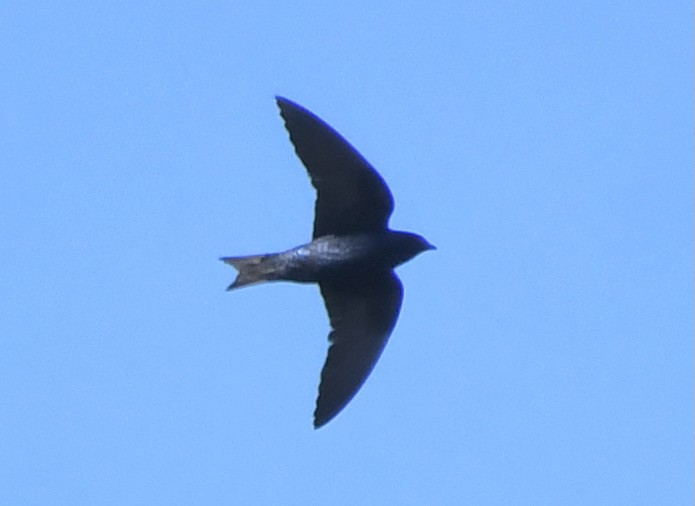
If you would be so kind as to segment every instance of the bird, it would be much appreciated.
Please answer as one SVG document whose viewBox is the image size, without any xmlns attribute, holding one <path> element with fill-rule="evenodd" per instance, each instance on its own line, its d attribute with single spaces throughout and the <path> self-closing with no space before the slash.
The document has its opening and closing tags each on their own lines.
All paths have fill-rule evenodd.
<svg viewBox="0 0 695 506">
<path fill-rule="evenodd" d="M 280 253 L 226 257 L 219 259 L 238 270 L 237 277 L 227 290 L 273 281 L 287 281 L 318 284 L 330 322 L 329 346 L 326 360 L 321 372 L 313 423 L 315 429 L 322 427 L 343 410 L 362 386 L 378 360 L 393 330 L 399 314 L 403 297 L 403 286 L 393 269 L 423 252 L 436 248 L 420 235 L 389 229 L 388 222 L 394 207 L 394 199 L 385 181 L 363 156 L 333 128 L 313 113 L 287 98 L 276 96 L 277 105 L 296 153 L 306 169 L 317 194 L 312 238 L 309 242 Z"/>
</svg>

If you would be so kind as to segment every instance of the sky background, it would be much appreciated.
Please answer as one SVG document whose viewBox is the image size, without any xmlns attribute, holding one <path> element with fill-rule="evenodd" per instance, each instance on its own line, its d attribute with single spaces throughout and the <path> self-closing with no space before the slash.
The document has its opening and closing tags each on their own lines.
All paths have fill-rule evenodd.
<svg viewBox="0 0 695 506">
<path fill-rule="evenodd" d="M 152 504 L 681 505 L 693 502 L 693 3 L 680 1 L 494 2 L 473 0 L 421 2 L 5 2 L 0 15 L 0 503 L 9 505 Z M 273 95 L 281 94 L 309 108 L 348 138 L 383 175 L 397 200 L 391 226 L 420 233 L 439 248 L 398 269 L 406 290 L 403 308 L 391 340 L 365 387 L 339 416 L 317 432 L 310 423 L 329 328 L 317 287 L 281 283 L 224 292 L 236 273 L 217 257 L 285 250 L 311 238 L 314 191 L 287 138 Z"/>
</svg>

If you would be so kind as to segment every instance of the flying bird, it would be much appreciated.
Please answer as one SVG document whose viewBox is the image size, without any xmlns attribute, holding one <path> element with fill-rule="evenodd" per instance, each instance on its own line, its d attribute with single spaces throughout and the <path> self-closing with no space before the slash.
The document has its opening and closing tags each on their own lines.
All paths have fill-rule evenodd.
<svg viewBox="0 0 695 506">
<path fill-rule="evenodd" d="M 422 252 L 435 248 L 422 237 L 413 233 L 390 230 L 387 223 L 395 205 L 390 190 L 380 175 L 340 134 L 311 112 L 286 98 L 276 97 L 278 107 L 298 157 L 306 168 L 317 193 L 312 241 L 280 253 L 247 256 L 225 257 L 220 259 L 238 270 L 238 275 L 228 290 L 269 281 L 288 281 L 319 284 L 332 329 L 328 337 L 330 344 L 326 361 L 321 373 L 319 391 L 314 414 L 314 427 L 319 428 L 336 416 L 351 400 L 366 380 L 381 354 L 397 320 L 403 296 L 403 286 L 392 269 Z"/>
</svg>

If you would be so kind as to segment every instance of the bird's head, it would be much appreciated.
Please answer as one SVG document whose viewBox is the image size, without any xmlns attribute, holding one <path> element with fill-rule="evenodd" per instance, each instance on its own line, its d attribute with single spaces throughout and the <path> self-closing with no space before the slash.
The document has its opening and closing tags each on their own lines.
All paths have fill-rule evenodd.
<svg viewBox="0 0 695 506">
<path fill-rule="evenodd" d="M 406 232 L 392 232 L 393 249 L 392 249 L 395 266 L 399 265 L 411 259 L 422 252 L 429 250 L 433 250 L 437 249 L 424 238 L 417 234 Z"/>
</svg>

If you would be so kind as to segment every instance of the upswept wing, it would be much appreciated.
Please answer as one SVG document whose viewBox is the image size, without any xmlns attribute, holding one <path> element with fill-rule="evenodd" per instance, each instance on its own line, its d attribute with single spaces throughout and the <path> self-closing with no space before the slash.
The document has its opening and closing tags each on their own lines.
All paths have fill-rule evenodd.
<svg viewBox="0 0 695 506">
<path fill-rule="evenodd" d="M 385 230 L 394 205 L 393 198 L 385 182 L 372 166 L 338 133 L 314 114 L 288 99 L 275 97 L 296 152 L 306 168 L 317 191 L 313 238 L 331 234 L 340 235 L 380 232 Z"/>
</svg>

